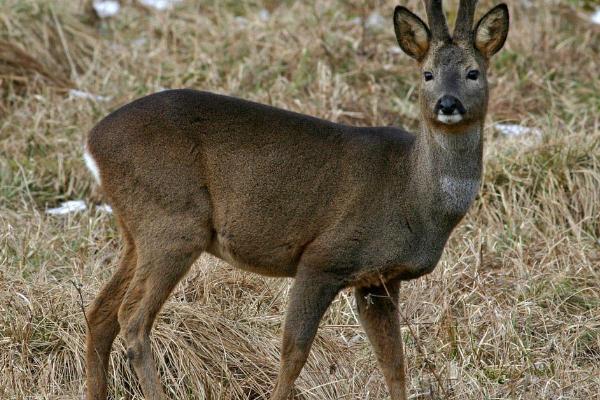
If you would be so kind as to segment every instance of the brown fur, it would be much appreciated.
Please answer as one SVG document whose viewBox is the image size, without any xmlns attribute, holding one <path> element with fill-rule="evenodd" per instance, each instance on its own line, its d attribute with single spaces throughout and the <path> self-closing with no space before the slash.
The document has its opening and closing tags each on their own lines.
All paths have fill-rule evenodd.
<svg viewBox="0 0 600 400">
<path fill-rule="evenodd" d="M 235 98 L 190 90 L 169 90 L 138 99 L 107 116 L 91 132 L 86 146 L 99 167 L 102 187 L 111 202 L 126 243 L 120 268 L 100 293 L 88 312 L 87 363 L 88 399 L 106 399 L 106 372 L 111 344 L 119 329 L 124 333 L 130 358 L 147 399 L 165 398 L 151 354 L 149 337 L 154 319 L 176 284 L 202 252 L 209 252 L 242 269 L 270 276 L 295 277 L 284 326 L 280 373 L 271 399 L 286 400 L 305 362 L 322 315 L 341 288 L 355 286 L 359 314 L 394 400 L 407 398 L 397 302 L 400 281 L 416 278 L 434 270 L 450 233 L 469 208 L 477 188 L 456 186 L 456 182 L 478 182 L 481 176 L 482 127 L 487 105 L 487 84 L 483 76 L 479 84 L 449 82 L 468 64 L 485 69 L 486 58 L 471 45 L 432 40 L 430 45 L 410 43 L 411 30 L 428 27 L 411 12 L 409 27 L 401 26 L 408 14 L 399 6 L 395 14 L 396 31 L 410 36 L 398 38 L 420 61 L 421 67 L 434 69 L 440 82 L 421 89 L 422 132 L 418 136 L 394 127 L 356 128 Z M 431 113 L 432 103 L 447 92 L 464 99 L 467 110 L 464 121 L 452 127 L 437 123 Z M 414 32 L 413 39 L 428 37 L 428 32 Z"/>
</svg>

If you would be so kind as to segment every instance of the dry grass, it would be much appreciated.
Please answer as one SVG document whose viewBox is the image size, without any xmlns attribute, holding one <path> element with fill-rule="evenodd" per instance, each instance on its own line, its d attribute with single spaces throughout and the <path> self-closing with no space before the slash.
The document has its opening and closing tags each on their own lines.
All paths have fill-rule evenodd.
<svg viewBox="0 0 600 400">
<path fill-rule="evenodd" d="M 0 1 L 0 346 L 0 399 L 80 398 L 83 391 L 84 323 L 78 293 L 72 282 L 81 285 L 84 303 L 89 303 L 114 266 L 120 243 L 112 217 L 95 209 L 61 218 L 45 215 L 44 209 L 67 199 L 97 200 L 81 159 L 82 138 L 96 121 L 122 103 L 165 87 L 192 87 L 235 95 L 347 123 L 363 125 L 401 124 L 414 129 L 418 125 L 415 98 L 416 69 L 409 59 L 390 50 L 396 46 L 390 22 L 394 1 L 187 1 L 169 13 L 152 12 L 125 1 L 125 10 L 109 21 L 93 22 L 81 2 L 42 2 L 30 0 Z M 514 23 L 506 50 L 494 60 L 484 186 L 475 206 L 453 236 L 438 268 L 430 276 L 404 284 L 401 294 L 402 314 L 411 329 L 404 330 L 411 397 L 415 399 L 593 399 L 600 393 L 600 127 L 600 29 L 586 22 L 584 1 L 551 1 L 529 9 L 522 1 L 511 2 Z M 279 332 L 289 281 L 272 280 L 239 272 L 214 259 L 204 257 L 181 284 L 159 318 L 153 338 L 163 380 L 172 398 L 259 399 L 268 395 L 277 369 Z M 350 292 L 340 294 L 323 322 L 309 362 L 297 384 L 299 399 L 385 399 L 387 394 L 367 341 L 357 322 Z M 115 398 L 139 397 L 139 388 L 124 357 L 123 341 L 117 339 L 110 370 Z M 490 128 L 496 121 L 515 121 L 542 130 L 542 140 L 506 139 Z M 383 29 L 367 28 L 351 20 L 378 10 L 385 18 Z M 108 102 L 68 96 L 71 87 L 112 98 Z M 262 7 L 271 11 L 267 22 L 258 17 Z"/>
</svg>

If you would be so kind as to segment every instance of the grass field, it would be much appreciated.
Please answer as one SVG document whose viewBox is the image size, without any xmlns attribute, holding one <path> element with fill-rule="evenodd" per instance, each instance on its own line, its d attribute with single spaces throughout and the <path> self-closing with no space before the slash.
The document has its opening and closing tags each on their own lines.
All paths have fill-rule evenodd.
<svg viewBox="0 0 600 400">
<path fill-rule="evenodd" d="M 134 98 L 166 88 L 190 87 L 238 96 L 349 124 L 418 126 L 416 87 L 420 77 L 412 60 L 397 51 L 391 20 L 395 0 L 248 1 L 186 0 L 170 11 L 157 12 L 127 0 L 117 17 L 95 21 L 83 1 L 0 0 L 0 399 L 80 399 L 84 389 L 84 319 L 82 311 L 114 268 L 121 242 L 112 216 L 96 207 L 103 202 L 82 162 L 82 144 L 87 131 L 107 113 Z M 476 203 L 453 235 L 437 269 L 429 276 L 403 284 L 401 293 L 403 329 L 411 399 L 598 399 L 600 388 L 600 26 L 587 21 L 594 2 L 549 0 L 539 7 L 511 0 L 512 26 L 506 48 L 492 61 L 490 110 L 485 133 L 485 179 Z M 280 327 L 290 282 L 242 273 L 208 256 L 196 264 L 163 309 L 152 336 L 163 382 L 172 399 L 267 399 L 276 375 Z M 354 299 L 349 291 L 340 294 L 324 318 L 309 361 L 296 384 L 298 399 L 387 399 L 386 389 L 354 310 Z M 141 398 L 120 337 L 111 356 L 111 389 L 116 398 Z M 44 211 L 67 200 L 86 200 L 88 210 L 63 216 L 50 216 Z M 493 127 L 498 123 L 517 123 L 533 129 L 529 134 L 510 138 Z M 420 0 L 402 2 L 423 15 Z M 72 88 L 101 97 L 80 97 Z M 494 4 L 481 0 L 480 13 Z M 446 1 L 452 14 L 456 2 Z"/>
</svg>

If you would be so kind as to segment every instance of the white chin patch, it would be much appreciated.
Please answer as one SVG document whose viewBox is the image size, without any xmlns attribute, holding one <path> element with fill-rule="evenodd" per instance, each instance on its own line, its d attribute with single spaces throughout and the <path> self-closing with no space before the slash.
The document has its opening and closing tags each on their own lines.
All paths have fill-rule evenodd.
<svg viewBox="0 0 600 400">
<path fill-rule="evenodd" d="M 447 115 L 440 113 L 438 113 L 437 117 L 438 121 L 448 125 L 455 124 L 463 120 L 463 116 L 457 111 L 456 111 L 451 115 Z"/>
</svg>

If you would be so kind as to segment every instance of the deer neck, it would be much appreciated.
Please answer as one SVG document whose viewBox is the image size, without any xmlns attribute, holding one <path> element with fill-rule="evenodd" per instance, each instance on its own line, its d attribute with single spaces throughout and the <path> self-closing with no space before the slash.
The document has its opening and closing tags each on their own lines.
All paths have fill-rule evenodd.
<svg viewBox="0 0 600 400">
<path fill-rule="evenodd" d="M 422 216 L 429 216 L 437 223 L 452 228 L 464 216 L 474 200 L 479 190 L 482 172 L 482 124 L 476 124 L 466 128 L 463 132 L 446 133 L 435 127 L 424 125 L 421 133 L 417 139 L 415 157 L 416 165 L 414 171 L 415 185 L 420 193 L 418 197 L 421 201 L 417 202 L 417 208 L 422 208 Z"/>
</svg>

